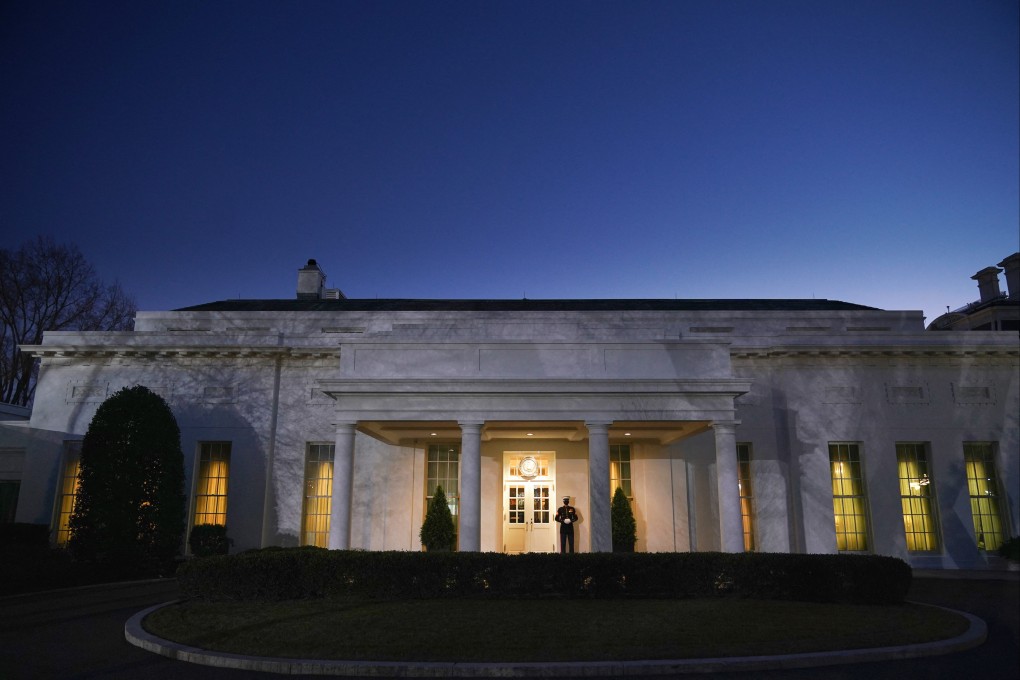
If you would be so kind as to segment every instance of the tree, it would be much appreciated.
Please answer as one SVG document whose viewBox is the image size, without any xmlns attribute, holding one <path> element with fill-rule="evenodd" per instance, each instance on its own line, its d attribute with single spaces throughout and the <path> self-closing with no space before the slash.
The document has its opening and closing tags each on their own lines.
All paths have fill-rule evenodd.
<svg viewBox="0 0 1020 680">
<path fill-rule="evenodd" d="M 28 406 L 33 400 L 38 363 L 34 358 L 18 349 L 22 345 L 41 344 L 44 331 L 61 330 L 130 330 L 135 310 L 135 302 L 123 292 L 118 284 L 106 285 L 99 280 L 95 271 L 75 245 L 57 245 L 51 238 L 41 236 L 24 244 L 17 251 L 0 248 L 0 401 L 21 406 Z"/>
<path fill-rule="evenodd" d="M 633 552 L 636 541 L 636 524 L 629 500 L 621 487 L 617 487 L 611 503 L 612 552 Z"/>
<path fill-rule="evenodd" d="M 121 389 L 101 404 L 90 424 L 82 443 L 79 479 L 80 484 L 70 522 L 69 548 L 75 559 L 104 564 L 121 573 L 165 573 L 180 550 L 185 526 L 184 465 L 177 422 L 165 401 L 144 386 Z"/>
<path fill-rule="evenodd" d="M 437 486 L 434 496 L 427 509 L 426 516 L 420 531 L 420 536 L 422 543 L 429 552 L 445 552 L 454 550 L 456 535 L 454 522 L 442 486 Z"/>
</svg>

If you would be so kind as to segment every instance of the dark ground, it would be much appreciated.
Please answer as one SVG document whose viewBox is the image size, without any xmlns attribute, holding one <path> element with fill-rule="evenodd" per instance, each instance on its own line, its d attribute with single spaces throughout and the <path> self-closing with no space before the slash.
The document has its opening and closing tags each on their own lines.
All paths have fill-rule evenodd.
<svg viewBox="0 0 1020 680">
<path fill-rule="evenodd" d="M 0 598 L 0 680 L 59 678 L 147 679 L 194 678 L 267 678 L 284 676 L 201 666 L 172 660 L 138 649 L 125 641 L 123 629 L 126 619 L 148 606 L 178 598 L 175 580 L 101 586 Z M 1020 583 L 1015 574 L 993 574 L 999 578 L 960 578 L 960 574 L 949 573 L 950 577 L 915 577 L 909 599 L 967 611 L 985 620 L 988 626 L 988 642 L 974 649 L 949 655 L 902 661 L 869 663 L 788 671 L 761 671 L 713 675 L 717 678 L 768 680 L 817 678 L 885 680 L 903 680 L 913 678 L 959 680 L 976 676 L 985 680 L 1020 680 Z"/>
</svg>

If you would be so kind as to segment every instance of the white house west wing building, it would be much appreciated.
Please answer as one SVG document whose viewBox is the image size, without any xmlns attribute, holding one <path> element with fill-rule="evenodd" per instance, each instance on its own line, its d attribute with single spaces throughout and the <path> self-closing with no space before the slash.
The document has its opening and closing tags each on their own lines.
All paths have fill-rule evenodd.
<svg viewBox="0 0 1020 680">
<path fill-rule="evenodd" d="M 577 550 L 611 550 L 610 499 L 619 486 L 632 501 L 640 551 L 864 552 L 900 556 L 918 568 L 996 568 L 995 548 L 1020 528 L 1020 424 L 1017 253 L 1001 261 L 1009 289 L 1001 294 L 995 266 L 978 273 L 982 300 L 925 325 L 921 311 L 887 311 L 829 300 L 479 300 L 349 299 L 325 286 L 325 276 L 313 260 L 298 271 L 297 295 L 289 299 L 221 301 L 169 312 L 139 312 L 132 332 L 50 332 L 40 345 L 22 348 L 42 359 L 35 402 L 28 422 L 0 424 L 1 450 L 17 469 L 17 521 L 50 524 L 57 544 L 66 541 L 81 440 L 99 404 L 122 387 L 143 384 L 167 399 L 181 428 L 189 497 L 189 524 L 226 523 L 235 551 L 271 545 L 420 551 L 419 531 L 430 496 L 442 485 L 456 518 L 460 551 L 556 551 L 555 509 L 565 495 L 578 510 Z"/>
</svg>

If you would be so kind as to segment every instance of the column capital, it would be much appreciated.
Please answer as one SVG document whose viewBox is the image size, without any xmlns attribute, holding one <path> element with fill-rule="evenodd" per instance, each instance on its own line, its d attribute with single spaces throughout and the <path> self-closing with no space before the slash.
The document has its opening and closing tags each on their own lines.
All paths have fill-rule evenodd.
<svg viewBox="0 0 1020 680">
<path fill-rule="evenodd" d="M 589 421 L 585 421 L 585 426 L 591 434 L 592 432 L 601 433 L 608 432 L 609 427 L 612 425 L 612 422 Z"/>
<path fill-rule="evenodd" d="M 334 423 L 335 429 L 335 433 L 338 435 L 349 435 L 356 432 L 357 422 L 353 421 L 343 421 Z"/>
<path fill-rule="evenodd" d="M 479 432 L 484 425 L 484 421 L 458 421 L 458 424 L 461 430 L 466 433 L 469 432 L 473 433 L 475 432 Z"/>
<path fill-rule="evenodd" d="M 718 432 L 723 433 L 734 433 L 738 425 L 740 425 L 741 421 L 714 421 L 711 423 L 711 427 Z"/>
</svg>

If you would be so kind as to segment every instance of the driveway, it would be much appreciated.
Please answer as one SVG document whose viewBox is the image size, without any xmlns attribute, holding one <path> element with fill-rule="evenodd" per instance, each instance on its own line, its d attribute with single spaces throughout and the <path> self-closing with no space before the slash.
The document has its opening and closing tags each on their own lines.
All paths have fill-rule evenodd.
<svg viewBox="0 0 1020 680">
<path fill-rule="evenodd" d="M 125 679 L 215 678 L 282 677 L 268 674 L 200 666 L 166 659 L 128 644 L 124 638 L 124 622 L 144 607 L 178 598 L 175 580 L 120 584 L 0 598 L 0 679 L 84 678 Z M 984 680 L 1016 680 L 1020 675 L 1020 582 L 1013 574 L 998 578 L 960 578 L 958 573 L 947 577 L 916 576 L 910 595 L 913 600 L 967 611 L 984 619 L 988 625 L 988 642 L 975 649 L 941 657 L 786 671 L 715 675 L 714 678 L 796 679 L 819 678 L 866 678 L 870 680 L 902 680 L 913 678 L 957 680 L 968 677 L 980 677 Z"/>
</svg>

